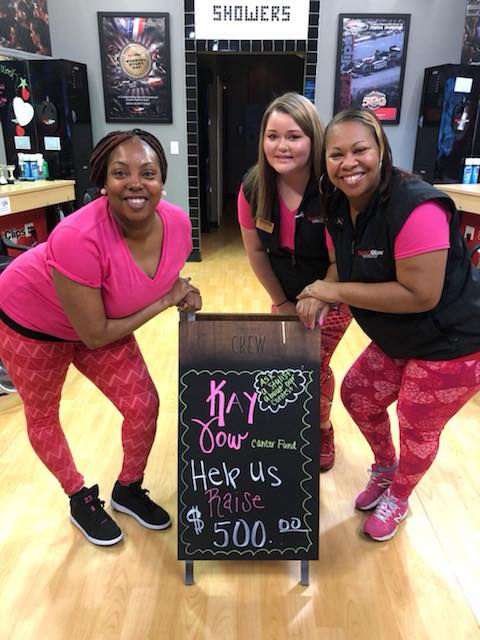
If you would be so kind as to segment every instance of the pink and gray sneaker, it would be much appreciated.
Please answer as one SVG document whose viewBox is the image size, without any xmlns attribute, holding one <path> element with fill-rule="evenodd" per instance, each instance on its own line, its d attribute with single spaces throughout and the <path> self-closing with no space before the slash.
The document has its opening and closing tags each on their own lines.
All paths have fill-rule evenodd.
<svg viewBox="0 0 480 640">
<path fill-rule="evenodd" d="M 382 497 L 389 487 L 392 482 L 397 464 L 389 468 L 380 467 L 380 466 L 374 463 L 369 471 L 371 476 L 365 490 L 360 493 L 357 497 L 355 503 L 356 508 L 360 510 L 368 510 L 374 508 L 380 501 Z"/>
<path fill-rule="evenodd" d="M 408 501 L 402 500 L 391 495 L 389 488 L 381 498 L 374 512 L 367 519 L 364 524 L 363 532 L 374 540 L 381 541 L 385 541 L 391 539 L 395 534 L 398 528 L 399 523 L 407 517 L 408 511 Z"/>
</svg>

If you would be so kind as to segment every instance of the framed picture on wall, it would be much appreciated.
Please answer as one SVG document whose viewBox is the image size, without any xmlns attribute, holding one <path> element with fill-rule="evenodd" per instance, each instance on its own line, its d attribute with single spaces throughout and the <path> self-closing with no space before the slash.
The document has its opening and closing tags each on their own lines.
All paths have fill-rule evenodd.
<svg viewBox="0 0 480 640">
<path fill-rule="evenodd" d="M 466 7 L 464 34 L 461 59 L 461 64 L 471 64 L 480 65 L 480 0 L 469 0 Z"/>
<path fill-rule="evenodd" d="M 410 19 L 410 14 L 339 14 L 338 43 L 335 82 L 334 105 L 334 114 L 348 107 L 362 107 L 372 110 L 383 124 L 399 124 Z"/>
<path fill-rule="evenodd" d="M 127 13 L 97 12 L 98 22 L 106 122 L 149 123 L 172 123 L 170 57 L 169 28 L 169 13 Z"/>
</svg>

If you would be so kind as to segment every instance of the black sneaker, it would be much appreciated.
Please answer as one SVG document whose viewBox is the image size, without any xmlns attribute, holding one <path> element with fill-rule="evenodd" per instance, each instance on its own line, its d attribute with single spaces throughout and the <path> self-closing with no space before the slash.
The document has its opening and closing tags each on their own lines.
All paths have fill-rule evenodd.
<svg viewBox="0 0 480 640">
<path fill-rule="evenodd" d="M 149 491 L 140 487 L 143 479 L 125 486 L 116 481 L 112 494 L 111 505 L 115 510 L 132 516 L 142 525 L 147 528 L 157 530 L 166 529 L 172 524 L 168 513 L 148 497 Z"/>
<path fill-rule="evenodd" d="M 74 525 L 78 527 L 89 541 L 95 544 L 103 546 L 113 545 L 121 540 L 123 536 L 122 531 L 115 522 L 106 512 L 103 507 L 105 502 L 98 498 L 99 489 L 97 484 L 89 488 L 85 487 L 70 498 L 71 515 L 70 518 Z"/>
</svg>

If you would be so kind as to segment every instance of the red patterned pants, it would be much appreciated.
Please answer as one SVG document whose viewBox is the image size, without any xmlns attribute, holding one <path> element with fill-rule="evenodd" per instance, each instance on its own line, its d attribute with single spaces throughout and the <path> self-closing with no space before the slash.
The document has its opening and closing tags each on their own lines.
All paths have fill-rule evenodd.
<svg viewBox="0 0 480 640">
<path fill-rule="evenodd" d="M 391 488 L 392 494 L 401 499 L 407 499 L 422 477 L 434 461 L 438 450 L 440 436 L 444 426 L 480 388 L 480 352 L 447 361 L 431 361 L 416 359 L 391 359 L 376 344 L 371 343 L 360 356 L 347 373 L 341 387 L 342 401 L 367 440 L 374 454 L 377 465 L 388 467 L 396 463 L 396 454 L 391 434 L 391 426 L 386 408 L 396 400 L 400 439 L 400 449 L 399 462 Z"/>
<path fill-rule="evenodd" d="M 155 436 L 159 404 L 158 396 L 135 338 L 130 336 L 103 347 L 91 350 L 79 342 L 59 342 L 34 340 L 18 334 L 0 321 L 0 357 L 23 401 L 29 439 L 37 455 L 58 480 L 67 494 L 71 495 L 83 487 L 84 479 L 77 469 L 59 420 L 59 409 L 61 393 L 69 365 L 73 365 L 99 388 L 123 415 L 122 431 L 123 465 L 118 480 L 124 484 L 134 482 L 142 477 Z M 78 421 L 82 420 L 82 400 L 78 397 Z"/>
<path fill-rule="evenodd" d="M 335 380 L 333 372 L 330 366 L 330 360 L 335 350 L 353 318 L 347 305 L 342 304 L 337 307 L 331 308 L 328 314 L 325 318 L 321 328 L 320 371 L 320 425 L 327 425 L 330 419 L 331 408 L 334 394 L 335 384 Z M 276 307 L 272 304 L 272 313 L 276 314 Z"/>
<path fill-rule="evenodd" d="M 320 381 L 320 424 L 327 424 L 329 421 L 335 386 L 335 379 L 330 365 L 330 361 L 333 354 L 350 323 L 352 318 L 349 309 L 346 305 L 340 305 L 338 309 L 332 308 L 324 320 L 321 330 L 321 358 Z"/>
</svg>

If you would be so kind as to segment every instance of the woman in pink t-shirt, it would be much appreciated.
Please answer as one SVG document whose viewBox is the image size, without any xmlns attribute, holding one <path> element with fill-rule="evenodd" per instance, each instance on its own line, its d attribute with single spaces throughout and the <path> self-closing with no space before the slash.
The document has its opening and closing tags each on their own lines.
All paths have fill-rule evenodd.
<svg viewBox="0 0 480 640">
<path fill-rule="evenodd" d="M 171 525 L 169 514 L 148 497 L 148 491 L 142 487 L 143 475 L 155 434 L 159 403 L 158 396 L 133 334 L 136 329 L 172 305 L 184 310 L 197 310 L 202 306 L 199 291 L 179 273 L 191 251 L 191 229 L 188 217 L 182 210 L 160 199 L 167 172 L 167 162 L 161 143 L 147 131 L 136 130 L 111 132 L 96 145 L 90 162 L 92 182 L 100 189 L 101 196 L 66 218 L 53 230 L 48 240 L 15 259 L 1 275 L 0 298 L 0 355 L 24 403 L 29 439 L 37 455 L 57 479 L 70 499 L 71 520 L 92 543 L 111 546 L 122 539 L 122 531 L 104 509 L 97 485 L 87 488 L 82 475 L 77 470 L 59 420 L 59 406 L 62 389 L 69 366 L 73 364 L 107 396 L 123 415 L 122 433 L 123 465 L 112 492 L 111 503 L 114 509 L 132 516 L 145 527 L 158 530 Z"/>
</svg>

